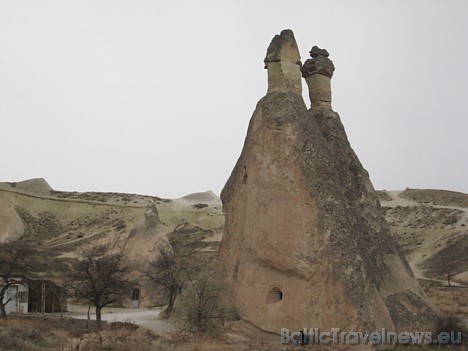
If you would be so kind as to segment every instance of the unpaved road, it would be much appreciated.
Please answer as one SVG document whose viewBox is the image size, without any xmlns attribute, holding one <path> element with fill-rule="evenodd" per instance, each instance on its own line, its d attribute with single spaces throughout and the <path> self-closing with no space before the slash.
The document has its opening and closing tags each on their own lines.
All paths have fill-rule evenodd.
<svg viewBox="0 0 468 351">
<path fill-rule="evenodd" d="M 104 310 L 101 316 L 102 320 L 110 322 L 130 322 L 154 331 L 156 334 L 161 335 L 171 331 L 171 324 L 162 319 L 159 318 L 160 309 L 124 309 L 120 308 L 118 309 L 113 309 L 109 311 Z M 83 313 L 78 313 L 73 316 L 80 319 L 86 319 L 87 315 Z M 91 320 L 95 320 L 95 313 L 90 315 Z"/>
</svg>

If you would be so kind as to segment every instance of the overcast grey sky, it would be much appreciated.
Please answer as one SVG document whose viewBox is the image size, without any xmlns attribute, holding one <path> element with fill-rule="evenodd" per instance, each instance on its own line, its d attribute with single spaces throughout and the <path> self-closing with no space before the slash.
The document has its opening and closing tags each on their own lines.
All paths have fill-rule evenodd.
<svg viewBox="0 0 468 351">
<path fill-rule="evenodd" d="M 336 67 L 332 82 L 334 110 L 340 114 L 352 145 L 370 175 L 375 187 L 381 189 L 436 188 L 468 192 L 468 38 L 468 0 L 374 1 L 260 1 L 28 0 L 0 0 L 0 181 L 16 181 L 42 176 L 57 190 L 130 192 L 170 197 L 211 189 L 219 194 L 241 151 L 249 120 L 257 102 L 266 92 L 266 73 L 262 62 L 271 38 L 285 28 L 293 29 L 304 62 L 312 45 L 327 48 Z"/>
</svg>

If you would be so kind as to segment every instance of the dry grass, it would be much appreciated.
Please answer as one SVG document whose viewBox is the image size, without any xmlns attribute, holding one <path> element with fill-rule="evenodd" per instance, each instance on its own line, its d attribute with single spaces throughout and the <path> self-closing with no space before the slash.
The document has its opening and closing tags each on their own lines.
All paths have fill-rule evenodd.
<svg viewBox="0 0 468 351">
<path fill-rule="evenodd" d="M 105 351 L 109 350 L 116 351 L 131 351 L 135 350 L 142 351 L 170 350 L 175 351 L 191 351 L 200 350 L 213 351 L 217 350 L 221 351 L 230 349 L 225 347 L 224 342 L 204 338 L 192 339 L 182 338 L 177 334 L 170 335 L 166 338 L 161 338 L 150 331 L 142 328 L 137 328 L 126 326 L 110 329 L 85 335 L 84 337 L 74 339 L 61 351 Z"/>
<path fill-rule="evenodd" d="M 75 330 L 67 330 L 55 327 L 45 321 L 9 320 L 0 322 L 0 351 L 43 351 L 47 350 L 66 351 L 156 351 L 164 350 L 171 351 L 294 351 L 313 350 L 318 351 L 333 350 L 333 348 L 314 345 L 299 346 L 295 345 L 278 345 L 264 344 L 257 340 L 246 341 L 211 337 L 203 333 L 194 334 L 189 338 L 181 336 L 178 332 L 161 338 L 148 330 L 131 324 L 122 323 L 103 331 L 77 335 Z M 434 350 L 441 349 L 436 346 L 423 347 L 419 346 L 397 346 L 394 350 L 414 351 L 419 350 Z M 445 346 L 444 350 L 459 350 L 453 346 Z M 76 337 L 71 338 L 74 332 Z M 447 329 L 445 323 L 443 328 Z"/>
<path fill-rule="evenodd" d="M 155 344 L 158 348 L 156 350 L 180 351 L 293 351 L 312 350 L 311 348 L 298 348 L 297 345 L 280 345 L 278 336 L 278 344 L 273 345 L 269 343 L 265 343 L 258 340 L 252 340 L 248 341 L 228 338 L 214 338 L 205 333 L 199 333 L 188 339 L 183 337 L 180 337 L 179 334 L 175 333 L 157 341 Z M 313 350 L 318 351 L 316 347 Z"/>
<path fill-rule="evenodd" d="M 110 329 L 85 335 L 81 338 L 76 338 L 71 341 L 64 347 L 59 350 L 64 351 L 131 351 L 135 350 L 142 351 L 158 351 L 162 350 L 169 351 L 273 351 L 277 350 L 286 351 L 292 350 L 299 351 L 298 347 L 278 345 L 278 349 L 273 345 L 266 345 L 257 341 L 239 343 L 220 338 L 214 338 L 204 333 L 199 333 L 188 337 L 179 333 L 170 334 L 163 337 L 157 336 L 150 331 L 143 328 L 137 328 L 126 326 Z"/>
<path fill-rule="evenodd" d="M 41 321 L 34 321 L 11 319 L 13 320 L 0 320 L 0 351 L 36 351 L 49 350 L 56 347 L 65 340 L 66 336 L 62 333 L 53 329 L 48 324 Z"/>
<path fill-rule="evenodd" d="M 148 351 L 157 350 L 155 343 L 157 337 L 148 330 L 126 326 L 123 326 L 119 328 L 115 328 L 85 335 L 81 338 L 75 338 L 66 346 L 61 350 L 66 351 L 105 351 L 109 350 L 118 351 L 131 351 L 135 350 L 144 351 Z"/>
</svg>

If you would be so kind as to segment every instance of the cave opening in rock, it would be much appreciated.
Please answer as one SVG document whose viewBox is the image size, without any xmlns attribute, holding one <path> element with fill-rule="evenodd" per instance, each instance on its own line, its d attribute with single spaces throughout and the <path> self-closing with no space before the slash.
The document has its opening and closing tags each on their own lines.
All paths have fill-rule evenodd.
<svg viewBox="0 0 468 351">
<path fill-rule="evenodd" d="M 267 303 L 273 303 L 281 301 L 283 298 L 283 293 L 279 288 L 275 287 L 273 288 L 272 288 L 268 295 L 267 299 Z"/>
</svg>

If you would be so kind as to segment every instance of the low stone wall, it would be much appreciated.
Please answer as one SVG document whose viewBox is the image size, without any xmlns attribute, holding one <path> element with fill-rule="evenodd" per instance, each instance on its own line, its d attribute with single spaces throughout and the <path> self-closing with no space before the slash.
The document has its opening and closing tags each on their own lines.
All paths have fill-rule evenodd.
<svg viewBox="0 0 468 351">
<path fill-rule="evenodd" d="M 424 289 L 427 296 L 436 307 L 442 312 L 446 314 L 453 314 L 457 315 L 461 317 L 468 317 L 468 287 L 426 287 Z"/>
</svg>

